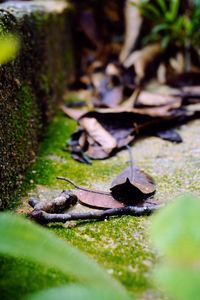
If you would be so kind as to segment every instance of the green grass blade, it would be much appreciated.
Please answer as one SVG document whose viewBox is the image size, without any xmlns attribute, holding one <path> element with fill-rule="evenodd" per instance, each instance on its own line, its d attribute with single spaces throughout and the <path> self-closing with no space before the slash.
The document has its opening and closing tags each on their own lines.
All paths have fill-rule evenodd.
<svg viewBox="0 0 200 300">
<path fill-rule="evenodd" d="M 156 34 L 160 32 L 160 31 L 167 30 L 169 29 L 170 31 L 170 27 L 169 24 L 163 23 L 164 24 L 159 24 L 153 27 L 152 32 L 152 33 Z"/>
<path fill-rule="evenodd" d="M 175 21 L 178 16 L 179 11 L 180 7 L 180 0 L 171 0 L 170 3 L 170 8 L 167 14 L 166 15 L 166 19 L 167 17 L 168 21 L 172 22 Z"/>
<path fill-rule="evenodd" d="M 157 0 L 157 2 L 161 9 L 164 14 L 167 12 L 167 8 L 166 1 L 164 0 Z"/>
</svg>

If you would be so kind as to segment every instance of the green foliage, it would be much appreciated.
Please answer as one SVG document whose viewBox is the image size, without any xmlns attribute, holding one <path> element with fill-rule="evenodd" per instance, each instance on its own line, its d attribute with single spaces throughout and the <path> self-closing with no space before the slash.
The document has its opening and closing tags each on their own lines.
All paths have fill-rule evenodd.
<svg viewBox="0 0 200 300">
<path fill-rule="evenodd" d="M 68 276 L 79 284 L 69 287 L 65 287 L 65 290 L 69 289 L 73 299 L 80 299 L 80 294 L 78 291 L 83 290 L 86 295 L 84 299 L 88 296 L 88 299 L 98 299 L 98 295 L 103 293 L 105 295 L 105 299 L 129 299 L 128 295 L 122 287 L 96 264 L 80 252 L 71 246 L 56 237 L 51 233 L 44 229 L 20 217 L 6 213 L 0 213 L 0 254 L 10 256 L 19 259 L 19 258 L 39 264 L 45 267 L 52 268 Z M 46 293 L 44 294 L 38 295 L 36 299 L 46 299 Z M 57 294 L 57 299 L 64 299 L 61 297 Z M 63 296 L 63 288 L 60 291 Z"/>
<path fill-rule="evenodd" d="M 93 288 L 89 289 L 83 286 L 75 285 L 70 285 L 66 287 L 63 287 L 65 286 L 54 288 L 48 289 L 40 292 L 32 296 L 28 297 L 29 300 L 55 300 L 59 299 L 76 300 L 112 300 L 117 299 L 115 294 L 107 291 L 106 289 L 104 290 L 100 290 Z"/>
<path fill-rule="evenodd" d="M 140 11 L 143 16 L 151 21 L 153 25 L 152 29 L 150 33 L 144 40 L 145 43 L 159 41 L 164 49 L 173 44 L 182 47 L 188 48 L 192 47 L 197 53 L 199 49 L 200 31 L 200 9 L 199 0 L 193 2 L 189 10 L 188 9 L 182 13 L 180 9 L 181 7 L 181 0 L 172 0 L 168 1 L 164 0 L 155 0 L 153 4 L 148 0 L 142 0 L 140 4 L 136 5 Z"/>
<path fill-rule="evenodd" d="M 4 64 L 14 59 L 16 56 L 19 50 L 19 39 L 14 36 L 10 34 L 6 34 L 8 35 L 2 36 L 0 38 L 0 64 Z"/>
<path fill-rule="evenodd" d="M 190 195 L 186 195 L 183 197 L 176 200 L 154 216 L 153 217 L 153 222 L 151 230 L 153 242 L 155 246 L 160 252 L 163 258 L 163 260 L 155 270 L 154 275 L 156 282 L 172 299 L 183 300 L 195 300 L 199 299 L 200 291 L 200 271 L 199 266 L 200 258 L 200 254 L 199 250 L 200 246 L 200 200 L 195 198 Z"/>
</svg>

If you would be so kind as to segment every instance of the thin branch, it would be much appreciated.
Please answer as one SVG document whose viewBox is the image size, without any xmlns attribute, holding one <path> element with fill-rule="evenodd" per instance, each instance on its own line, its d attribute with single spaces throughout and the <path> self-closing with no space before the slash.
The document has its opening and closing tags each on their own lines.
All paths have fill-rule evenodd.
<svg viewBox="0 0 200 300">
<path fill-rule="evenodd" d="M 120 216 L 124 215 L 137 216 L 137 217 L 142 216 L 147 216 L 151 214 L 155 211 L 162 207 L 162 205 L 149 205 L 147 206 L 140 207 L 134 206 L 128 206 L 121 208 L 109 209 L 102 211 L 92 211 L 84 213 L 75 213 L 53 214 L 40 210 L 35 210 L 30 214 L 30 218 L 35 220 L 36 221 L 41 224 L 46 224 L 54 222 L 59 222 L 64 223 L 68 221 L 77 220 L 103 220 L 109 217 L 114 216 Z"/>
<path fill-rule="evenodd" d="M 31 207 L 34 208 L 40 201 L 38 199 L 31 197 L 28 202 Z"/>
<path fill-rule="evenodd" d="M 76 195 L 73 194 L 69 191 L 63 191 L 59 196 L 54 199 L 50 201 L 38 201 L 38 199 L 32 198 L 29 199 L 29 205 L 34 208 L 34 211 L 44 211 L 48 213 L 60 213 L 67 209 L 76 204 L 78 200 Z"/>
<path fill-rule="evenodd" d="M 104 192 L 90 189 L 84 188 L 86 187 L 81 187 L 76 184 L 71 180 L 67 178 L 59 176 L 55 178 L 59 179 L 57 180 L 62 180 L 67 182 L 71 184 L 77 189 L 85 191 L 94 193 L 99 194 L 106 195 L 110 195 L 110 193 L 108 192 Z"/>
</svg>

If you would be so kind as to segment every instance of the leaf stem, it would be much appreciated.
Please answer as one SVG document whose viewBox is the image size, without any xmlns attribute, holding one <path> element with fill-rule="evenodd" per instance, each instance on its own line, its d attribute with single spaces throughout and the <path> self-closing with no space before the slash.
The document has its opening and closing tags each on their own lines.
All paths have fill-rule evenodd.
<svg viewBox="0 0 200 300">
<path fill-rule="evenodd" d="M 81 187 L 79 186 L 71 180 L 67 178 L 61 176 L 57 176 L 59 177 L 55 177 L 59 180 L 62 180 L 67 182 L 71 184 L 77 189 L 82 190 L 88 192 L 90 192 L 98 194 L 106 195 L 110 195 L 110 193 L 108 192 L 99 191 L 85 188 L 86 187 Z"/>
</svg>

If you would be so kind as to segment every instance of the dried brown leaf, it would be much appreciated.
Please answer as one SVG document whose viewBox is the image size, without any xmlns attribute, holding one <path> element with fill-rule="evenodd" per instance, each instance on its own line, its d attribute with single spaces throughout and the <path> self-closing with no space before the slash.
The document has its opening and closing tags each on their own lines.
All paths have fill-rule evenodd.
<svg viewBox="0 0 200 300">
<path fill-rule="evenodd" d="M 119 208 L 124 207 L 123 203 L 120 202 L 114 199 L 112 195 L 109 193 L 105 193 L 97 191 L 89 191 L 79 190 L 75 190 L 74 193 L 77 197 L 80 202 L 85 205 L 95 208 L 103 209 L 114 208 Z"/>
<path fill-rule="evenodd" d="M 144 91 L 142 91 L 138 97 L 137 101 L 137 105 L 140 106 L 158 106 L 171 105 L 173 109 L 174 108 L 180 107 L 181 103 L 181 98 L 179 97 L 173 97 L 175 96 L 161 94 Z"/>
<path fill-rule="evenodd" d="M 73 191 L 73 195 L 75 195 L 81 203 L 91 207 L 101 209 L 116 208 L 120 208 L 124 207 L 124 204 L 114 199 L 110 192 L 98 191 L 81 187 L 74 183 L 74 182 L 67 178 L 61 177 L 57 177 L 57 179 L 66 181 L 67 182 L 71 184 L 75 187 L 75 190 Z"/>
<path fill-rule="evenodd" d="M 100 123 L 94 118 L 90 118 L 84 117 L 79 120 L 79 123 L 85 131 L 86 130 L 88 134 L 94 141 L 98 143 L 107 154 L 111 153 L 117 146 L 117 144 L 116 140 L 108 131 L 104 129 Z"/>
<path fill-rule="evenodd" d="M 123 99 L 123 87 L 121 86 L 116 86 L 118 87 L 114 87 L 108 90 L 102 98 L 102 99 L 101 103 L 106 106 L 112 108 L 118 106 Z"/>
<path fill-rule="evenodd" d="M 62 105 L 61 108 L 62 111 L 69 117 L 75 120 L 77 120 L 81 118 L 81 117 L 87 113 L 87 110 L 85 109 L 73 109 L 68 107 L 64 105 Z"/>
<path fill-rule="evenodd" d="M 128 167 L 128 168 L 118 175 L 113 181 L 111 185 L 111 189 L 110 189 L 114 198 L 127 204 L 131 205 L 135 205 L 145 200 L 154 194 L 156 190 L 156 187 L 153 179 L 149 175 L 142 171 L 137 167 Z"/>
<path fill-rule="evenodd" d="M 161 47 L 159 43 L 155 43 L 147 46 L 140 50 L 138 50 L 134 52 L 128 57 L 124 63 L 124 66 L 127 68 L 134 66 L 135 71 L 138 78 L 139 79 L 143 79 L 145 76 L 145 71 L 148 65 L 159 55 L 161 51 Z"/>
<path fill-rule="evenodd" d="M 139 35 L 141 26 L 142 24 L 142 18 L 137 7 L 133 6 L 132 4 L 132 0 L 128 0 L 127 2 L 126 0 L 125 13 L 125 39 L 124 44 L 122 50 L 120 54 L 120 62 L 123 63 L 127 58 L 131 52 L 131 51 L 134 47 L 137 39 Z M 140 2 L 140 0 L 134 0 L 136 4 Z"/>
</svg>

